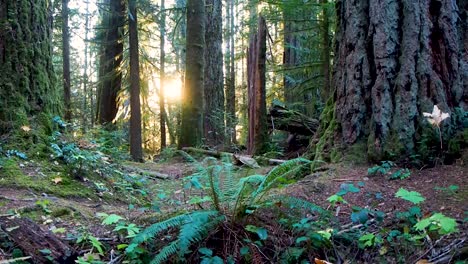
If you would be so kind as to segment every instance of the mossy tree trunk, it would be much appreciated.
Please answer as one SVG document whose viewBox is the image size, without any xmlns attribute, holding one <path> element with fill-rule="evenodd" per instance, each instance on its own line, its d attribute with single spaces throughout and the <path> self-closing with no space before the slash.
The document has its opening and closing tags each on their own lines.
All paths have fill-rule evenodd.
<svg viewBox="0 0 468 264">
<path fill-rule="evenodd" d="M 179 143 L 179 147 L 184 147 L 197 146 L 202 144 L 203 130 L 204 89 L 204 76 L 205 54 L 205 0 L 187 0 L 187 26 L 186 49 L 186 64 L 185 81 L 182 96 L 182 106 L 181 127 Z"/>
<path fill-rule="evenodd" d="M 466 45 L 466 1 L 457 1 L 441 0 L 387 0 L 373 1 L 365 0 L 349 1 L 341 0 L 336 2 L 338 21 L 336 36 L 336 56 L 333 77 L 333 83 L 336 89 L 336 118 L 339 125 L 339 137 L 346 148 L 360 142 L 366 144 L 368 158 L 372 160 L 380 160 L 396 155 L 408 156 L 417 152 L 428 124 L 421 112 L 432 112 L 433 106 L 438 105 L 443 111 L 453 114 L 450 120 L 445 122 L 446 131 L 452 128 L 457 108 L 467 110 L 468 60 Z"/>
<path fill-rule="evenodd" d="M 51 4 L 49 0 L 24 1 L 10 0 L 0 0 L 0 63 L 1 67 L 0 74 L 0 134 L 6 133 L 23 125 L 29 124 L 28 118 L 40 113 L 47 114 L 58 114 L 60 109 L 61 96 L 58 88 L 55 84 L 55 77 L 52 64 L 51 34 L 52 28 Z"/>
<path fill-rule="evenodd" d="M 125 0 L 104 0 L 103 7 L 99 10 L 103 10 L 101 26 L 101 31 L 98 39 L 101 45 L 101 51 L 99 63 L 99 80 L 98 89 L 97 120 L 99 124 L 111 124 L 115 119 L 118 109 L 117 101 L 118 93 L 121 89 L 122 83 L 122 73 L 120 69 L 123 58 L 123 27 L 125 23 Z"/>
<path fill-rule="evenodd" d="M 141 125 L 142 121 L 141 114 L 140 91 L 140 81 L 139 58 L 139 50 L 138 27 L 136 0 L 129 0 L 129 16 L 128 20 L 129 26 L 129 40 L 130 62 L 130 109 L 131 113 L 130 120 L 130 153 L 134 161 L 141 162 L 143 161 L 142 141 L 142 129 Z"/>
<path fill-rule="evenodd" d="M 204 81 L 205 111 L 204 130 L 204 134 L 207 144 L 214 146 L 224 144 L 225 127 L 224 108 L 224 91 L 223 68 L 222 37 L 222 0 L 206 0 L 206 9 L 205 40 L 207 52 L 205 58 Z"/>
<path fill-rule="evenodd" d="M 265 19 L 263 17 L 259 17 L 258 26 L 258 32 L 251 37 L 248 53 L 248 85 L 249 107 L 248 111 L 249 115 L 248 141 L 247 148 L 249 154 L 254 155 L 263 154 L 266 150 L 266 145 L 268 141 L 267 110 L 266 112 L 266 75 L 266 41 L 267 31 Z"/>
<path fill-rule="evenodd" d="M 70 66 L 70 46 L 69 21 L 69 11 L 68 4 L 69 0 L 62 0 L 62 38 L 63 54 L 62 52 L 63 60 L 63 80 L 62 78 L 64 92 L 64 96 L 65 112 L 64 116 L 65 120 L 70 122 L 72 117 L 71 94 L 71 89 Z"/>
</svg>

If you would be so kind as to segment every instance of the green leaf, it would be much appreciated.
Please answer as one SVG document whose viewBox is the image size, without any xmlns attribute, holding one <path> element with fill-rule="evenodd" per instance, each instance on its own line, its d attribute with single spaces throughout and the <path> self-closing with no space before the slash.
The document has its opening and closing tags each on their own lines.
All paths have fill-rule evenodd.
<svg viewBox="0 0 468 264">
<path fill-rule="evenodd" d="M 210 257 L 213 255 L 213 251 L 212 250 L 205 247 L 201 248 L 198 251 L 203 255 Z"/>
<path fill-rule="evenodd" d="M 302 237 L 298 237 L 296 240 L 296 244 L 300 244 L 301 243 L 309 240 L 309 238 L 304 236 L 300 236 Z"/>
<path fill-rule="evenodd" d="M 38 251 L 40 252 L 44 255 L 48 255 L 52 254 L 51 250 L 49 249 L 42 249 Z"/>
<path fill-rule="evenodd" d="M 341 203 L 339 202 L 346 203 L 347 203 L 343 198 L 342 196 L 336 194 L 331 196 L 326 200 L 328 201 L 333 205 L 337 204 L 335 203 Z"/>
<path fill-rule="evenodd" d="M 266 229 L 262 227 L 258 227 L 251 225 L 247 225 L 245 229 L 250 232 L 255 233 L 258 235 L 261 240 L 266 240 L 268 236 L 267 234 L 267 230 Z"/>
<path fill-rule="evenodd" d="M 422 202 L 426 199 L 418 192 L 413 191 L 409 191 L 401 187 L 395 195 L 396 197 L 412 202 L 413 204 L 417 204 Z"/>
<path fill-rule="evenodd" d="M 372 247 L 374 245 L 375 239 L 375 235 L 371 233 L 369 234 L 364 235 L 359 238 L 359 242 L 361 242 L 362 243 L 364 247 Z"/>
<path fill-rule="evenodd" d="M 220 257 L 216 256 L 212 258 L 211 261 L 212 264 L 224 264 L 224 262 Z"/>
<path fill-rule="evenodd" d="M 107 225 L 111 225 L 117 223 L 121 220 L 124 220 L 124 218 L 115 214 L 110 214 L 112 215 L 108 215 L 103 221 L 102 224 Z"/>
<path fill-rule="evenodd" d="M 128 244 L 119 244 L 118 246 L 117 244 L 117 249 L 120 250 L 124 249 L 128 247 Z"/>
<path fill-rule="evenodd" d="M 443 235 L 452 233 L 457 231 L 457 227 L 456 229 L 457 224 L 455 219 L 446 216 L 441 213 L 435 213 L 435 214 L 428 218 L 423 219 L 418 222 L 414 226 L 416 230 L 421 231 L 425 230 L 425 229 L 429 228 L 429 230 L 438 230 L 439 234 Z"/>
<path fill-rule="evenodd" d="M 244 248 L 243 246 L 240 250 L 240 255 L 243 256 L 247 255 L 249 252 L 249 247 L 244 246 Z"/>
<path fill-rule="evenodd" d="M 94 248 L 102 255 L 104 254 L 104 252 L 102 248 L 103 245 L 102 244 L 97 238 L 93 236 L 89 236 L 89 240 Z"/>
</svg>

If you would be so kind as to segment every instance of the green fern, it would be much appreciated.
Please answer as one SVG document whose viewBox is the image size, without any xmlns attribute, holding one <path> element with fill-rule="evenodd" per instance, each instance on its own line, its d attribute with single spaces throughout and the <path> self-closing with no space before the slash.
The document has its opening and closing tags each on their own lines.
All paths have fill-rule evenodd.
<svg viewBox="0 0 468 264">
<path fill-rule="evenodd" d="M 161 250 L 153 259 L 150 263 L 162 263 L 167 260 L 176 253 L 178 253 L 179 257 L 183 257 L 189 250 L 190 246 L 202 240 L 207 236 L 209 231 L 213 229 L 226 219 L 226 218 L 217 211 L 196 211 L 189 213 L 183 214 L 161 222 L 152 225 L 136 236 L 126 250 L 128 252 L 133 251 L 139 244 L 155 238 L 156 235 L 162 231 L 172 228 L 179 228 L 179 234 L 176 240 L 172 242 Z"/>
<path fill-rule="evenodd" d="M 277 201 L 287 205 L 291 208 L 302 208 L 309 211 L 318 213 L 322 215 L 324 214 L 328 214 L 329 212 L 317 205 L 302 199 L 290 196 L 289 196 L 279 195 L 281 196 L 277 196 L 270 198 L 274 201 Z"/>
<path fill-rule="evenodd" d="M 298 158 L 287 161 L 276 167 L 269 172 L 265 177 L 263 181 L 260 185 L 255 191 L 252 195 L 252 199 L 251 202 L 253 203 L 260 200 L 265 194 L 273 188 L 277 186 L 276 183 L 286 179 L 286 176 L 293 175 L 301 170 L 304 165 L 311 164 L 309 160 L 302 158 Z"/>
</svg>

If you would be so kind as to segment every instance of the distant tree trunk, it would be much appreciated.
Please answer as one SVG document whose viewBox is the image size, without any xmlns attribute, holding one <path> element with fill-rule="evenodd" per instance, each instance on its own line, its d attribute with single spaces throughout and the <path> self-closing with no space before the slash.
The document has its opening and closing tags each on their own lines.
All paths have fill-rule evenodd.
<svg viewBox="0 0 468 264">
<path fill-rule="evenodd" d="M 90 18 L 89 9 L 89 2 L 86 2 L 85 15 L 85 33 L 84 46 L 85 44 L 84 56 L 83 77 L 82 75 L 83 81 L 83 97 L 82 120 L 82 130 L 85 134 L 87 127 L 87 114 L 90 108 L 91 112 L 91 117 L 93 117 L 92 111 L 93 107 L 91 106 L 88 110 L 88 85 L 89 81 L 88 70 L 88 59 L 89 53 L 88 55 L 89 47 L 88 37 L 89 35 L 89 16 Z"/>
<path fill-rule="evenodd" d="M 325 102 L 330 95 L 332 91 L 330 91 L 330 68 L 331 64 L 330 59 L 331 50 L 330 31 L 330 18 L 331 14 L 330 13 L 328 4 L 328 0 L 321 0 L 322 8 L 321 22 L 320 26 L 321 36 L 321 46 L 322 72 L 324 81 L 322 91 L 322 98 Z"/>
<path fill-rule="evenodd" d="M 453 116 L 445 122 L 448 132 L 449 124 L 455 122 L 455 108 L 460 107 L 467 109 L 468 57 L 466 46 L 466 28 L 459 27 L 460 10 L 464 10 L 466 27 L 466 1 L 457 1 L 459 6 L 453 1 L 444 0 L 440 1 L 434 0 L 417 1 L 409 0 L 391 0 L 371 1 L 367 0 L 349 1 L 340 0 L 336 3 L 338 19 L 338 26 L 336 36 L 336 56 L 333 77 L 333 82 L 336 89 L 336 118 L 340 126 L 341 141 L 347 146 L 361 142 L 367 146 L 368 159 L 380 159 L 395 155 L 407 156 L 416 153 L 419 147 L 418 143 L 427 131 L 428 124 L 421 112 L 432 112 L 433 105 L 437 105 L 445 112 L 450 112 Z"/>
<path fill-rule="evenodd" d="M 295 29 L 294 16 L 289 12 L 296 13 L 285 9 L 284 20 L 284 45 L 283 64 L 285 72 L 284 77 L 284 95 L 286 103 L 290 109 L 301 110 L 300 107 L 303 106 L 304 99 L 303 94 L 295 84 L 295 75 L 290 72 L 299 64 L 299 54 L 300 44 L 298 40 L 296 35 L 298 34 Z"/>
<path fill-rule="evenodd" d="M 56 88 L 52 60 L 52 21 L 50 1 L 46 0 L 29 1 L 7 0 L 0 0 L 0 63 L 1 67 L 0 74 L 0 135 L 29 124 L 29 117 L 39 114 L 59 114 L 61 98 L 60 90 Z"/>
<path fill-rule="evenodd" d="M 235 60 L 234 55 L 234 18 L 233 16 L 234 0 L 226 0 L 226 15 L 227 19 L 226 24 L 227 28 L 225 32 L 226 32 L 226 63 L 225 67 L 226 71 L 226 102 L 225 106 L 226 122 L 226 127 L 227 143 L 232 144 L 236 144 L 236 132 L 235 128 L 236 124 L 236 109 L 235 105 L 236 101 L 235 90 L 235 73 L 234 64 Z"/>
<path fill-rule="evenodd" d="M 165 104 L 164 86 L 165 78 L 165 28 L 166 24 L 165 7 L 165 0 L 161 0 L 161 6 L 160 29 L 160 88 L 159 95 L 160 117 L 160 126 L 161 143 L 160 145 L 162 151 L 166 146 L 166 137 Z"/>
<path fill-rule="evenodd" d="M 266 105 L 265 75 L 266 71 L 266 38 L 267 32 L 265 19 L 260 16 L 258 24 L 258 33 L 251 36 L 251 38 L 248 53 L 248 84 L 249 106 L 249 129 L 247 150 L 248 148 L 248 154 L 255 155 L 263 153 L 266 149 L 266 144 L 268 140 L 268 133 Z"/>
<path fill-rule="evenodd" d="M 64 95 L 65 113 L 64 117 L 66 121 L 71 121 L 72 116 L 71 101 L 71 89 L 70 66 L 70 40 L 69 27 L 68 23 L 69 21 L 69 17 L 68 0 L 62 0 L 62 38 L 63 52 L 62 57 L 63 55 L 63 85 Z"/>
<path fill-rule="evenodd" d="M 102 46 L 101 51 L 100 60 L 98 96 L 98 104 L 97 119 L 100 124 L 111 124 L 115 119 L 118 109 L 117 100 L 118 92 L 120 91 L 122 82 L 122 73 L 120 69 L 123 58 L 123 27 L 125 23 L 125 5 L 123 0 L 105 0 L 105 4 L 109 5 L 108 9 L 104 8 L 104 10 L 102 25 L 102 34 L 100 40 Z"/>
<path fill-rule="evenodd" d="M 224 143 L 225 126 L 224 113 L 224 93 L 222 39 L 222 0 L 206 0 L 205 40 L 207 53 L 205 57 L 204 84 L 205 107 L 204 134 L 207 144 L 216 146 Z"/>
<path fill-rule="evenodd" d="M 142 141 L 141 115 L 140 94 L 140 84 L 139 61 L 139 51 L 138 28 L 138 24 L 136 6 L 136 0 L 129 0 L 129 38 L 130 60 L 130 107 L 131 111 L 130 122 L 130 153 L 134 161 L 143 162 Z"/>
<path fill-rule="evenodd" d="M 196 146 L 202 144 L 203 130 L 204 86 L 205 44 L 205 0 L 187 0 L 187 27 L 186 50 L 186 66 L 185 83 L 182 95 L 182 106 L 181 127 L 179 147 Z"/>
</svg>

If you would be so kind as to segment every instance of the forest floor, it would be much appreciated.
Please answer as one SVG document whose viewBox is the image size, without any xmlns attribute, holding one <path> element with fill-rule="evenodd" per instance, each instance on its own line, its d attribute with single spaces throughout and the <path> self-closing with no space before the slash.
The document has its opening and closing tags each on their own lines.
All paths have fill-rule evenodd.
<svg viewBox="0 0 468 264">
<path fill-rule="evenodd" d="M 90 197 L 69 197 L 25 187 L 3 186 L 0 180 L 0 216 L 19 214 L 28 217 L 49 230 L 63 230 L 56 234 L 63 238 L 77 236 L 85 229 L 95 237 L 111 243 L 115 238 L 110 228 L 102 225 L 102 218 L 96 216 L 100 213 L 120 215 L 131 222 L 144 225 L 152 222 L 161 211 L 166 215 L 172 214 L 189 207 L 188 201 L 192 195 L 183 187 L 188 183 L 184 177 L 190 175 L 194 168 L 180 157 L 175 157 L 168 161 L 157 163 L 125 163 L 124 168 L 135 173 L 156 172 L 169 175 L 169 179 L 158 179 L 150 176 L 146 185 L 148 196 L 154 196 L 148 202 L 156 196 L 161 201 L 155 210 L 142 210 L 134 203 L 121 198 L 113 199 L 111 194 L 103 195 L 99 193 Z M 468 236 L 467 232 L 468 204 L 468 167 L 456 165 L 442 166 L 421 170 L 412 170 L 409 178 L 401 180 L 388 180 L 389 175 L 368 176 L 368 167 L 339 164 L 328 165 L 326 170 L 308 175 L 290 186 L 274 191 L 304 199 L 326 208 L 330 208 L 328 198 L 343 188 L 343 184 L 352 184 L 359 187 L 359 192 L 349 193 L 344 197 L 347 203 L 342 203 L 336 210 L 336 214 L 344 224 L 348 223 L 354 206 L 365 208 L 371 207 L 388 214 L 409 209 L 412 204 L 395 197 L 395 193 L 401 188 L 421 193 L 426 200 L 420 206 L 424 216 L 429 216 L 436 211 L 457 219 L 460 237 Z M 237 173 L 240 177 L 255 174 L 265 174 L 273 167 L 263 167 L 258 169 L 240 168 Z M 83 188 L 95 189 L 89 183 L 83 182 Z M 0 262 L 3 254 L 0 247 Z"/>
</svg>

